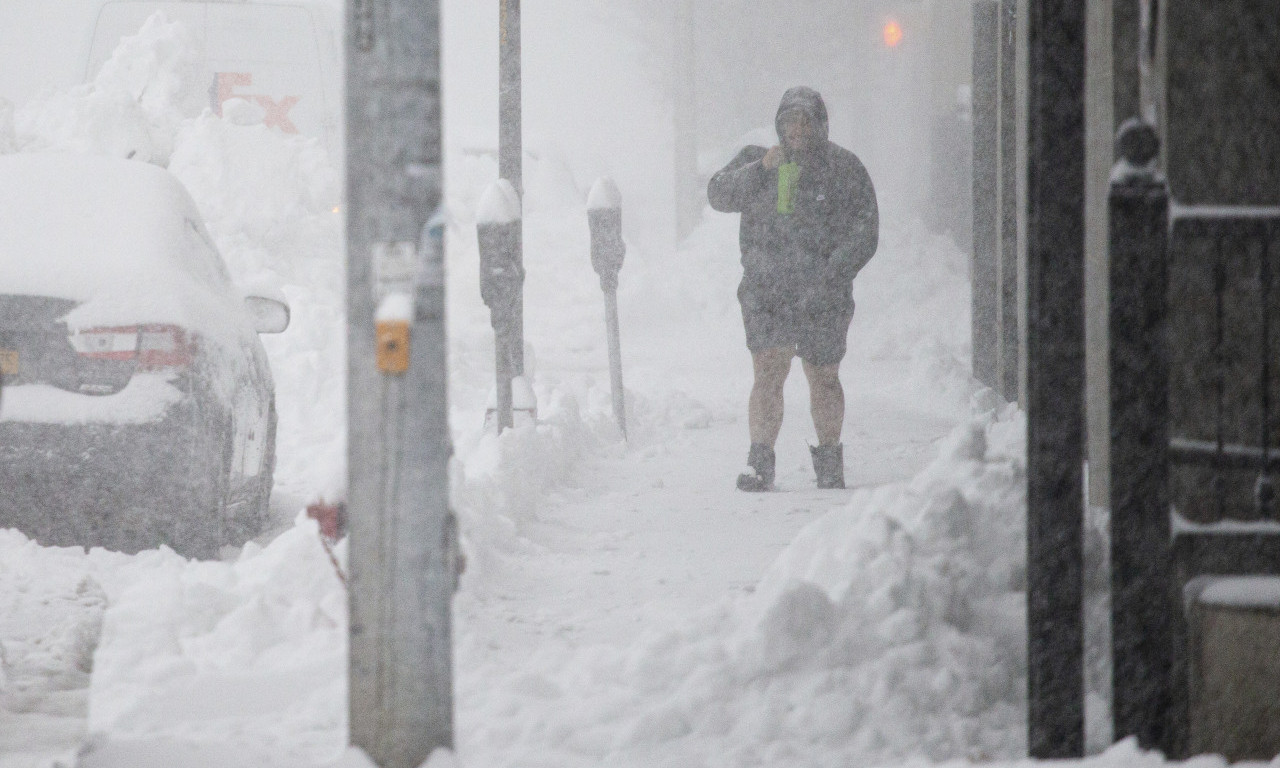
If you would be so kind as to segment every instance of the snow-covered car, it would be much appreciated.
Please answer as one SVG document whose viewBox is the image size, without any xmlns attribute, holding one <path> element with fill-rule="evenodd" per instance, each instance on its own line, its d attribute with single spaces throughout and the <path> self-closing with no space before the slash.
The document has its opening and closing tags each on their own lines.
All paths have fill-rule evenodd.
<svg viewBox="0 0 1280 768">
<path fill-rule="evenodd" d="M 277 296 L 247 296 L 234 285 L 190 195 L 169 171 L 138 161 L 81 155 L 32 153 L 0 156 L 0 450 L 0 527 L 14 527 L 46 545 L 100 546 L 130 552 L 165 544 L 190 557 L 215 556 L 222 545 L 240 543 L 256 534 L 266 516 L 274 467 L 275 417 L 273 383 L 267 357 L 257 334 L 284 331 L 290 317 L 287 305 Z"/>
</svg>

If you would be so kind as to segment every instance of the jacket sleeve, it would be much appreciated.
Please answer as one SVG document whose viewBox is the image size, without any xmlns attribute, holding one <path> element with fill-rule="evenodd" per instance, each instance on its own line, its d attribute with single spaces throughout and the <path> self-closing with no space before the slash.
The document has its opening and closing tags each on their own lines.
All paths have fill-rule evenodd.
<svg viewBox="0 0 1280 768">
<path fill-rule="evenodd" d="M 851 282 L 877 251 L 878 243 L 879 217 L 875 191 L 869 175 L 861 163 L 856 161 L 848 174 L 849 191 L 840 234 L 828 262 L 838 279 Z"/>
<path fill-rule="evenodd" d="M 748 146 L 743 149 L 729 164 L 712 176 L 708 184 L 708 200 L 713 209 L 722 212 L 741 212 L 747 207 L 750 201 L 764 189 L 768 181 L 768 175 L 760 162 L 767 151 L 761 146 Z"/>
</svg>

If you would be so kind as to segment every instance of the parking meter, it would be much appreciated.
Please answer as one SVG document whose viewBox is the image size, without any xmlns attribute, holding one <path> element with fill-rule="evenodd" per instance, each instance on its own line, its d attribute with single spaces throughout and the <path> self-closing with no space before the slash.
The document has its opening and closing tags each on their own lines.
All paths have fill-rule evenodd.
<svg viewBox="0 0 1280 768">
<path fill-rule="evenodd" d="M 625 256 L 625 247 L 621 235 L 621 203 L 619 190 L 613 180 L 602 176 L 593 186 L 588 197 L 588 215 L 591 244 L 591 263 L 599 278 L 604 295 L 611 379 L 611 390 L 615 419 L 625 440 L 626 437 L 625 400 L 622 378 L 619 325 L 617 299 L 618 276 Z"/>
<path fill-rule="evenodd" d="M 524 270 L 522 262 L 522 223 L 519 197 L 508 180 L 498 180 L 487 189 L 481 199 L 477 214 L 477 232 L 480 260 L 480 286 L 482 299 L 489 308 L 495 335 L 495 355 L 497 424 L 499 430 L 512 426 L 512 379 L 521 373 L 523 352 L 522 318 Z"/>
<path fill-rule="evenodd" d="M 603 176 L 591 188 L 588 203 L 588 213 L 591 241 L 591 257 L 592 265 L 600 279 L 602 290 L 608 291 L 616 290 L 618 283 L 618 274 L 623 264 L 626 249 L 621 236 L 620 194 L 614 180 Z"/>
</svg>

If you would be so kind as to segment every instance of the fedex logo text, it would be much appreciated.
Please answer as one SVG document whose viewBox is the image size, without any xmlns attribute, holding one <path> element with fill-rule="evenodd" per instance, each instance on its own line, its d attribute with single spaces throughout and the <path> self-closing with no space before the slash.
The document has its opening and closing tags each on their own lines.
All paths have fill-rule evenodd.
<svg viewBox="0 0 1280 768">
<path fill-rule="evenodd" d="M 222 115 L 222 104 L 233 98 L 240 98 L 250 100 L 261 106 L 266 112 L 263 122 L 266 126 L 280 129 L 283 133 L 294 134 L 300 133 L 289 117 L 289 112 L 301 99 L 297 96 L 284 96 L 278 101 L 268 95 L 236 92 L 235 88 L 252 86 L 253 78 L 252 73 L 238 72 L 215 72 L 210 94 L 213 110 L 217 115 Z"/>
</svg>

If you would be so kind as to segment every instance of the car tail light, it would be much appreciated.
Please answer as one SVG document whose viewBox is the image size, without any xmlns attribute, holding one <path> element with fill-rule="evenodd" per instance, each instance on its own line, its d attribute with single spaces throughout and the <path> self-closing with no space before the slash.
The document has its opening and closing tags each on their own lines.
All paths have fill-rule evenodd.
<svg viewBox="0 0 1280 768">
<path fill-rule="evenodd" d="M 143 325 L 88 329 L 74 333 L 69 337 L 72 348 L 81 356 L 93 359 L 125 361 L 135 361 L 141 370 L 160 370 L 187 367 L 193 358 L 194 345 L 183 328 L 171 325 Z"/>
<path fill-rule="evenodd" d="M 152 325 L 139 327 L 138 355 L 140 368 L 147 370 L 167 369 L 185 367 L 191 363 L 194 350 L 194 344 L 184 329 L 170 325 Z"/>
</svg>

